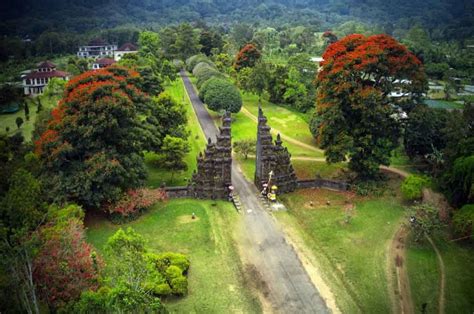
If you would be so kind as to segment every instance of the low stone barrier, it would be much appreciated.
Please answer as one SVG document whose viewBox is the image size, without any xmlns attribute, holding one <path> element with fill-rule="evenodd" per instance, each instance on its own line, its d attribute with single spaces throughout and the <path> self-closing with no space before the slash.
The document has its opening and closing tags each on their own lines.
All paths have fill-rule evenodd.
<svg viewBox="0 0 474 314">
<path fill-rule="evenodd" d="M 178 186 L 176 187 L 166 187 L 164 188 L 169 199 L 170 198 L 185 198 L 190 197 L 189 193 L 188 192 L 188 187 L 186 186 Z"/>
<path fill-rule="evenodd" d="M 346 191 L 350 189 L 350 184 L 346 182 L 342 181 L 329 180 L 317 178 L 318 179 L 306 180 L 298 180 L 297 183 L 297 188 L 324 188 L 334 190 L 342 191 Z"/>
</svg>

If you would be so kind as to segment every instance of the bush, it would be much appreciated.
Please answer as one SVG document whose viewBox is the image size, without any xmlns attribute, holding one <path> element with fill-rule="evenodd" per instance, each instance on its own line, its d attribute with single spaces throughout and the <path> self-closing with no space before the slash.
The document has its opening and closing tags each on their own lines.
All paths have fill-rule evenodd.
<svg viewBox="0 0 474 314">
<path fill-rule="evenodd" d="M 188 284 L 186 277 L 182 276 L 181 276 L 174 279 L 172 279 L 171 284 L 173 293 L 179 295 L 183 295 L 187 294 L 187 290 Z"/>
<path fill-rule="evenodd" d="M 460 209 L 455 212 L 453 218 L 453 223 L 455 232 L 463 236 L 474 235 L 474 204 L 467 204 Z"/>
<path fill-rule="evenodd" d="M 203 73 L 207 71 L 213 71 L 218 72 L 218 71 L 213 64 L 209 64 L 208 62 L 200 62 L 194 67 L 192 72 L 194 76 L 198 77 Z"/>
<path fill-rule="evenodd" d="M 198 63 L 203 62 L 211 62 L 208 58 L 208 57 L 202 54 L 198 54 L 200 55 L 196 55 L 189 57 L 186 61 L 186 69 L 188 72 L 192 72 L 194 68 Z"/>
<path fill-rule="evenodd" d="M 217 78 L 225 79 L 226 78 L 225 75 L 219 72 L 215 71 L 206 71 L 206 72 L 200 75 L 197 80 L 196 85 L 197 88 L 200 89 L 202 88 L 203 84 L 209 80 L 214 77 Z"/>
<path fill-rule="evenodd" d="M 224 110 L 233 113 L 239 112 L 242 106 L 242 100 L 241 95 L 239 90 L 233 83 L 228 81 L 221 78 L 211 78 L 203 84 L 199 95 L 202 100 L 207 104 L 208 108 L 214 111 L 218 112 Z"/>
<path fill-rule="evenodd" d="M 422 196 L 422 188 L 431 186 L 431 182 L 429 178 L 425 176 L 415 175 L 409 175 L 403 182 L 401 186 L 401 190 L 403 195 L 407 200 L 411 200 L 420 199 Z"/>
<path fill-rule="evenodd" d="M 164 296 L 171 295 L 169 294 L 183 295 L 187 293 L 187 279 L 185 275 L 190 265 L 190 263 L 186 256 L 178 253 L 167 252 L 160 254 L 147 253 L 146 256 L 148 267 L 150 271 L 149 275 L 145 284 L 145 288 L 152 291 L 155 295 Z"/>
<path fill-rule="evenodd" d="M 132 220 L 138 216 L 141 211 L 153 205 L 158 201 L 166 199 L 166 191 L 159 189 L 149 189 L 143 188 L 141 189 L 131 190 L 127 191 L 119 201 L 106 207 L 106 211 L 111 215 L 113 222 L 119 223 L 126 222 Z"/>
</svg>

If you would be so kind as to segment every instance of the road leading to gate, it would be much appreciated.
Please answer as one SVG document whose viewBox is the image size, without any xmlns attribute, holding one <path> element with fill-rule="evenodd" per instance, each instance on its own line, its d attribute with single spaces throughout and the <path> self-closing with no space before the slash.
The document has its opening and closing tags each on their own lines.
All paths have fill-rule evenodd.
<svg viewBox="0 0 474 314">
<path fill-rule="evenodd" d="M 254 185 L 246 180 L 235 164 L 232 165 L 232 176 L 233 184 L 240 197 L 244 214 L 244 232 L 242 242 L 248 256 L 258 273 L 259 278 L 254 279 L 264 281 L 265 289 L 264 293 L 270 302 L 274 312 L 289 313 L 328 313 L 329 311 L 324 301 L 310 279 L 294 250 L 285 240 L 283 232 L 279 229 L 271 215 L 266 212 L 258 198 L 259 193 Z M 196 92 L 186 73 L 182 71 L 181 76 L 200 124 L 206 136 L 215 141 L 218 131 L 211 117 L 198 97 Z"/>
</svg>

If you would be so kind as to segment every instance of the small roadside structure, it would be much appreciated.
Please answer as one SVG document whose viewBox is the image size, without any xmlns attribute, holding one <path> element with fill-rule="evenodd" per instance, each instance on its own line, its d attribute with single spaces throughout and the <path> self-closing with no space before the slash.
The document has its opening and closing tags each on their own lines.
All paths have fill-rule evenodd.
<svg viewBox="0 0 474 314">
<path fill-rule="evenodd" d="M 56 65 L 49 61 L 45 61 L 38 64 L 36 70 L 33 70 L 29 73 L 23 76 L 23 86 L 25 95 L 35 96 L 43 93 L 45 87 L 48 83 L 50 79 L 55 78 L 60 78 L 67 81 L 71 76 L 69 73 L 61 71 L 56 70 Z"/>
<path fill-rule="evenodd" d="M 109 58 L 102 58 L 93 62 L 92 67 L 93 71 L 94 70 L 105 68 L 117 62 L 113 59 Z"/>
</svg>

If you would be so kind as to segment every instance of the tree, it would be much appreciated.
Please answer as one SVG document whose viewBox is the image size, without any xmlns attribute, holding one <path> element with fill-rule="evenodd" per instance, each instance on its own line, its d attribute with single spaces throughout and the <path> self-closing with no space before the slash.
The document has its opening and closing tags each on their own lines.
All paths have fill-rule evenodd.
<svg viewBox="0 0 474 314">
<path fill-rule="evenodd" d="M 290 104 L 298 110 L 304 112 L 308 110 L 310 105 L 311 101 L 308 97 L 308 92 L 306 86 L 302 82 L 301 76 L 298 70 L 291 66 L 288 73 L 288 77 L 285 81 L 286 88 L 284 93 L 283 98 L 286 102 Z"/>
<path fill-rule="evenodd" d="M 285 82 L 288 77 L 288 67 L 281 65 L 274 65 L 270 64 L 268 74 L 267 85 L 267 89 L 269 96 L 269 100 L 273 103 L 280 104 L 284 102 L 284 95 L 286 91 L 286 86 Z"/>
<path fill-rule="evenodd" d="M 178 57 L 183 60 L 189 57 L 198 53 L 201 47 L 199 43 L 199 35 L 198 30 L 193 29 L 192 26 L 187 23 L 183 23 L 178 26 L 176 34 L 176 40 L 174 44 L 174 48 L 178 53 Z"/>
<path fill-rule="evenodd" d="M 21 127 L 24 122 L 24 121 L 21 117 L 17 117 L 15 121 L 16 124 L 18 129 Z"/>
<path fill-rule="evenodd" d="M 85 241 L 85 231 L 83 223 L 84 213 L 79 206 L 71 205 L 61 209 L 52 207 L 49 212 L 49 220 L 39 231 L 40 248 L 34 260 L 33 276 L 40 296 L 53 309 L 57 309 L 71 301 L 79 299 L 82 292 L 86 290 L 96 290 L 99 285 L 98 279 L 101 268 L 101 260 L 90 244 Z"/>
<path fill-rule="evenodd" d="M 428 156 L 436 150 L 442 150 L 445 145 L 444 134 L 440 131 L 446 127 L 446 116 L 444 111 L 429 108 L 425 105 L 418 105 L 409 115 L 405 126 L 404 143 L 404 147 L 407 154 L 411 159 L 418 158 L 426 161 Z"/>
<path fill-rule="evenodd" d="M 256 152 L 256 144 L 254 140 L 250 140 L 246 140 L 238 141 L 234 143 L 234 149 L 237 153 L 241 154 L 244 158 L 246 160 L 248 159 L 248 155 Z"/>
<path fill-rule="evenodd" d="M 50 98 L 55 97 L 59 97 L 63 94 L 66 83 L 65 79 L 59 78 L 51 78 L 48 83 L 45 89 L 44 94 L 46 97 Z"/>
<path fill-rule="evenodd" d="M 121 309 L 127 312 L 142 311 L 147 313 L 147 309 L 154 309 L 154 312 L 162 307 L 160 300 L 154 296 L 151 292 L 145 288 L 146 281 L 152 269 L 147 265 L 147 261 L 145 255 L 147 252 L 145 239 L 130 227 L 126 230 L 120 229 L 112 236 L 108 240 L 105 249 L 109 258 L 110 268 L 112 273 L 110 278 L 112 287 L 110 294 L 111 303 L 116 310 Z"/>
<path fill-rule="evenodd" d="M 29 116 L 29 107 L 27 102 L 25 100 L 23 104 L 24 108 L 25 117 L 28 116 Z"/>
<path fill-rule="evenodd" d="M 409 82 L 403 86 L 413 103 L 417 103 L 425 89 L 426 81 L 422 66 L 419 60 L 403 46 L 387 35 L 378 35 L 367 37 L 360 35 L 350 35 L 329 46 L 323 56 L 322 69 L 318 76 L 317 114 L 322 117 L 317 139 L 329 162 L 340 162 L 349 157 L 349 167 L 362 178 L 374 178 L 378 173 L 380 164 L 389 165 L 391 151 L 398 145 L 399 127 L 397 119 L 396 103 L 390 99 L 389 95 L 397 82 Z"/>
<path fill-rule="evenodd" d="M 187 143 L 184 139 L 167 135 L 164 139 L 163 144 L 161 150 L 161 155 L 159 161 L 160 166 L 171 171 L 172 175 L 171 181 L 173 179 L 175 171 L 181 171 L 187 169 L 187 164 L 183 159 L 189 151 L 189 147 Z"/>
<path fill-rule="evenodd" d="M 35 143 L 35 151 L 42 161 L 48 189 L 55 200 L 68 200 L 76 202 L 86 208 L 99 208 L 103 203 L 118 200 L 124 191 L 141 185 L 146 177 L 142 151 L 146 147 L 159 147 L 161 140 L 160 136 L 164 137 L 167 131 L 161 128 L 161 120 L 154 115 L 155 111 L 149 98 L 133 85 L 141 79 L 137 72 L 118 67 L 108 67 L 110 68 L 87 72 L 74 78 L 67 84 L 64 97 L 52 112 L 52 119 L 48 124 L 48 128 Z M 147 115 L 147 122 L 141 121 L 139 114 Z M 154 123 L 146 123 L 152 119 Z"/>
<path fill-rule="evenodd" d="M 199 97 L 204 101 L 211 110 L 216 111 L 227 111 L 233 113 L 239 112 L 242 106 L 242 100 L 241 95 L 239 90 L 233 83 L 223 79 L 219 78 L 212 78 L 204 83 L 200 91 Z"/>
<path fill-rule="evenodd" d="M 237 55 L 235 60 L 234 65 L 235 70 L 239 71 L 241 69 L 245 67 L 254 67 L 257 62 L 261 57 L 261 54 L 254 44 L 247 44 L 241 49 Z"/>
</svg>

